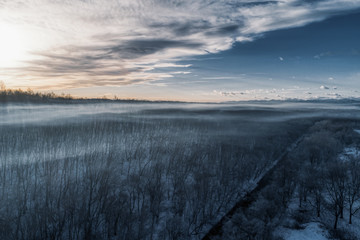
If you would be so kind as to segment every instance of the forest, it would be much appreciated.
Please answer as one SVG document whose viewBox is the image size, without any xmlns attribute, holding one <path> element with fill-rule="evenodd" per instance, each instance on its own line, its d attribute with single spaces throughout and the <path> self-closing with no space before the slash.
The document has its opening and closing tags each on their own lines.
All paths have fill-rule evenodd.
<svg viewBox="0 0 360 240">
<path fill-rule="evenodd" d="M 319 221 L 335 239 L 356 239 L 360 236 L 348 229 L 349 223 L 359 221 L 360 193 L 359 156 L 341 154 L 347 149 L 358 149 L 360 145 L 360 116 L 357 103 L 342 104 L 324 103 L 286 103 L 207 104 L 175 103 L 105 103 L 91 104 L 27 104 L 9 103 L 2 105 L 0 121 L 0 239 L 7 239 L 281 239 L 280 228 L 301 229 L 303 223 Z"/>
</svg>

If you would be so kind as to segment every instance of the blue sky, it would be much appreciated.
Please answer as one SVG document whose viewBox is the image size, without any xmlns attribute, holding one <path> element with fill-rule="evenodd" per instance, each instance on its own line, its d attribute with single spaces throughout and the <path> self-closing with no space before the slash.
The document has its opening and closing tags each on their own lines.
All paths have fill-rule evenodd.
<svg viewBox="0 0 360 240">
<path fill-rule="evenodd" d="M 197 101 L 230 101 L 259 99 L 326 98 L 360 97 L 360 42 L 360 0 L 330 0 L 308 1 L 291 0 L 279 1 L 220 1 L 201 0 L 193 1 L 165 0 L 95 1 L 0 0 L 0 30 L 4 36 L 0 42 L 0 80 L 10 87 L 70 93 L 77 96 L 96 97 L 102 96 L 126 98 Z"/>
</svg>

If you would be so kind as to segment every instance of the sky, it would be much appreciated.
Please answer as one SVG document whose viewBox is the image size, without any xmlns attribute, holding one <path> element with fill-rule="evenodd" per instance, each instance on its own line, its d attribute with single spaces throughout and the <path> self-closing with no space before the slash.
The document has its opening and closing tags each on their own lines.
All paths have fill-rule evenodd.
<svg viewBox="0 0 360 240">
<path fill-rule="evenodd" d="M 296 98 L 303 99 L 360 97 L 360 0 L 286 0 L 278 1 L 226 0 L 36 0 L 0 0 L 0 79 L 9 88 L 31 88 L 38 91 L 52 91 L 56 93 L 67 93 L 81 97 L 99 97 L 159 100 L 204 101 L 216 102 L 229 101 Z"/>
</svg>

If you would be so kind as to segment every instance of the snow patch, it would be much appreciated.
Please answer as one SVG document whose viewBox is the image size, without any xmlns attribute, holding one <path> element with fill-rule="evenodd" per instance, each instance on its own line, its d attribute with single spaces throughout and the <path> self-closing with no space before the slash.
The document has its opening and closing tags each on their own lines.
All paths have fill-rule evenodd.
<svg viewBox="0 0 360 240">
<path fill-rule="evenodd" d="M 348 161 L 352 158 L 360 158 L 360 149 L 355 147 L 346 147 L 340 155 L 339 153 L 339 159 L 342 161 Z"/>
</svg>

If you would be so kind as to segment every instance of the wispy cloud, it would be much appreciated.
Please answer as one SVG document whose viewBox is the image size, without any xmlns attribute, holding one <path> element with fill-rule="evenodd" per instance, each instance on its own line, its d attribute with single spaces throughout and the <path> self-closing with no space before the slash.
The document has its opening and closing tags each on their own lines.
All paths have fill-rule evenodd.
<svg viewBox="0 0 360 240">
<path fill-rule="evenodd" d="M 172 0 L 104 0 L 81 1 L 22 0 L 0 0 L 0 23 L 16 26 L 23 31 L 27 40 L 27 57 L 22 65 L 15 68 L 0 71 L 0 75 L 6 79 L 15 79 L 23 85 L 51 88 L 69 87 L 108 86 L 140 83 L 168 78 L 180 73 L 187 73 L 188 65 L 175 64 L 178 61 L 189 57 L 229 50 L 236 41 L 252 41 L 267 31 L 300 26 L 316 21 L 320 21 L 334 15 L 359 8 L 360 2 L 356 0 L 330 0 L 314 1 L 292 0 L 273 1 L 201 0 L 194 1 Z M 179 71 L 164 69 L 177 67 Z"/>
</svg>

